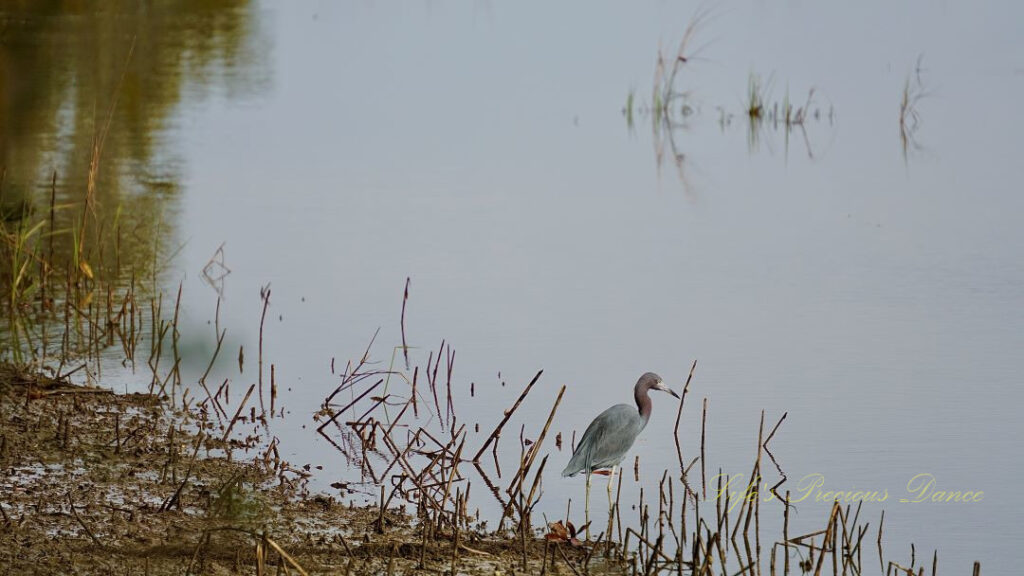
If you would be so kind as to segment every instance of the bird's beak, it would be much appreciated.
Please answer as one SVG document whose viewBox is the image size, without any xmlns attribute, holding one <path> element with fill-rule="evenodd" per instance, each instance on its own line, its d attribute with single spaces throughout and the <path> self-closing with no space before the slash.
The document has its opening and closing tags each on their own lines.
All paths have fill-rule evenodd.
<svg viewBox="0 0 1024 576">
<path fill-rule="evenodd" d="M 658 388 L 660 390 L 666 392 L 670 394 L 677 399 L 681 397 L 674 391 L 662 382 L 660 382 Z"/>
</svg>

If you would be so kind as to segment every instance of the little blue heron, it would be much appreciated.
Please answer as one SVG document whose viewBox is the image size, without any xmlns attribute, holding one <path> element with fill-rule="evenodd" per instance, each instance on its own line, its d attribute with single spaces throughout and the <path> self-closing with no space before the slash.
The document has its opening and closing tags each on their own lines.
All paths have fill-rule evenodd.
<svg viewBox="0 0 1024 576">
<path fill-rule="evenodd" d="M 652 389 L 667 392 L 679 399 L 677 394 L 664 384 L 663 379 L 656 374 L 649 372 L 642 375 L 634 387 L 634 396 L 636 407 L 624 403 L 615 405 L 607 409 L 596 417 L 587 428 L 577 446 L 568 464 L 562 473 L 563 477 L 571 477 L 581 472 L 587 473 L 586 500 L 586 512 L 589 521 L 589 495 L 591 474 L 610 468 L 608 488 L 609 506 L 611 507 L 612 482 L 614 478 L 615 470 L 648 422 L 652 411 L 652 402 L 648 392 Z"/>
</svg>

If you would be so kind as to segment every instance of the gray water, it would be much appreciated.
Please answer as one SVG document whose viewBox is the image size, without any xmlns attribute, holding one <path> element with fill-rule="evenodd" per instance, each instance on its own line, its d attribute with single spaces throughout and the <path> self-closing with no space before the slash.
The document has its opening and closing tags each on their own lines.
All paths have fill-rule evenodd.
<svg viewBox="0 0 1024 576">
<path fill-rule="evenodd" d="M 290 462 L 325 466 L 314 485 L 359 478 L 316 433 L 310 416 L 339 381 L 330 364 L 358 358 L 379 327 L 373 356 L 386 366 L 401 338 L 399 322 L 405 279 L 412 278 L 405 331 L 419 363 L 445 339 L 457 350 L 453 387 L 463 419 L 488 431 L 537 370 L 546 370 L 519 423 L 535 438 L 561 385 L 568 388 L 552 430 L 568 439 L 608 405 L 629 400 L 638 375 L 652 369 L 679 390 L 694 358 L 698 363 L 680 428 L 687 455 L 699 450 L 700 402 L 707 397 L 708 472 L 750 473 L 762 409 L 769 425 L 789 413 L 771 445 L 794 490 L 807 475 L 823 475 L 826 490 L 888 491 L 888 501 L 863 505 L 874 529 L 884 508 L 887 551 L 908 559 L 913 541 L 919 562 L 937 548 L 942 573 L 967 574 L 974 559 L 996 574 L 1012 569 L 1023 502 L 1016 485 L 1021 473 L 1020 350 L 1024 349 L 1024 199 L 1019 193 L 1024 125 L 1024 47 L 1019 4 L 861 3 L 855 6 L 652 3 L 496 4 L 306 3 L 242 5 L 248 57 L 219 59 L 208 81 L 184 81 L 148 165 L 171 173 L 179 189 L 165 202 L 166 244 L 178 247 L 161 282 L 170 295 L 183 283 L 182 323 L 202 371 L 210 354 L 217 295 L 201 274 L 220 245 L 229 274 L 223 279 L 220 325 L 229 328 L 222 373 L 252 380 L 263 285 L 273 287 L 263 352 L 274 366 L 288 416 L 271 426 Z M 656 396 L 654 417 L 631 453 L 641 456 L 640 485 L 627 473 L 624 502 L 677 466 L 672 431 L 675 403 Z M 675 88 L 689 96 L 670 131 L 648 113 L 659 46 L 670 59 L 690 20 L 705 13 Z M 765 121 L 752 130 L 745 105 L 752 75 L 769 85 L 768 102 L 804 104 L 812 88 L 811 115 L 800 127 Z M 558 518 L 567 498 L 582 499 L 583 480 L 556 477 L 570 453 L 555 451 L 544 484 L 542 511 Z M 984 491 L 980 503 L 906 503 L 909 480 L 920 474 L 933 474 L 936 489 Z M 902 142 L 898 112 L 908 78 L 918 91 L 916 130 Z M 808 532 L 824 525 L 828 503 L 800 503 L 795 520 Z M 141 378 L 106 372 L 115 388 Z M 237 376 L 237 347 L 247 349 L 244 377 Z M 632 125 L 624 112 L 630 92 L 636 94 Z"/>
</svg>

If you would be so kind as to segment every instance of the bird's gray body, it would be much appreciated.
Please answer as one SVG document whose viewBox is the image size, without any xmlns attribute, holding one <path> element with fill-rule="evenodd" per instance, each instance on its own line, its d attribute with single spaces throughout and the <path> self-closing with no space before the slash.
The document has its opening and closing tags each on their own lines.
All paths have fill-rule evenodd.
<svg viewBox="0 0 1024 576">
<path fill-rule="evenodd" d="M 586 537 L 589 541 L 589 499 L 591 474 L 597 470 L 610 468 L 608 488 L 609 510 L 612 506 L 612 482 L 616 468 L 622 461 L 637 437 L 647 424 L 652 412 L 652 402 L 648 392 L 652 390 L 660 390 L 679 398 L 677 394 L 665 385 L 662 378 L 650 371 L 641 376 L 634 387 L 635 407 L 628 404 L 617 404 L 605 410 L 592 421 L 575 447 L 574 452 L 568 464 L 562 473 L 563 477 L 572 477 L 583 471 L 586 475 L 586 493 L 585 500 L 586 522 Z"/>
<path fill-rule="evenodd" d="M 570 477 L 582 472 L 589 474 L 595 470 L 615 467 L 621 462 L 639 434 L 647 424 L 647 419 L 642 417 L 637 407 L 626 404 L 617 404 L 605 410 L 594 419 L 584 433 L 573 456 L 562 473 L 563 477 Z"/>
</svg>

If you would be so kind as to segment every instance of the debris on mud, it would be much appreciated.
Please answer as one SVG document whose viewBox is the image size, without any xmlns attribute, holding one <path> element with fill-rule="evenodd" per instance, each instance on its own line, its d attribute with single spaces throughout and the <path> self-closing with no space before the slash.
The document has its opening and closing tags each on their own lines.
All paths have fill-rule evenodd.
<svg viewBox="0 0 1024 576">
<path fill-rule="evenodd" d="M 524 559 L 532 572 L 539 571 L 544 559 L 544 540 L 518 541 L 466 530 L 456 538 L 435 531 L 428 542 L 409 516 L 391 508 L 382 515 L 376 506 L 356 507 L 329 496 L 305 494 L 298 483 L 284 481 L 273 467 L 259 459 L 233 460 L 217 438 L 210 437 L 164 399 L 151 394 L 117 394 L 105 389 L 85 387 L 5 364 L 0 367 L 0 574 L 366 574 L 410 572 L 417 569 L 486 574 L 522 572 Z M 566 549 L 568 561 L 580 554 Z"/>
</svg>

